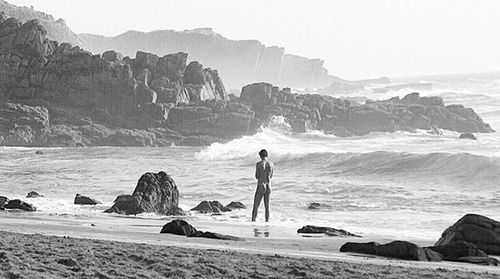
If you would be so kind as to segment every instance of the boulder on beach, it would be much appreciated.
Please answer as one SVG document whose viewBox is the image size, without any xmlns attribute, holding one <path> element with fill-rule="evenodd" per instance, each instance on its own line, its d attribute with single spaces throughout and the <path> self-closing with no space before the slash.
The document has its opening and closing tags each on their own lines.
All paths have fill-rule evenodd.
<svg viewBox="0 0 500 279">
<path fill-rule="evenodd" d="M 442 257 L 439 253 L 426 248 L 423 248 L 413 243 L 405 241 L 394 241 L 390 243 L 382 245 L 376 242 L 362 243 L 355 243 L 349 242 L 345 244 L 340 248 L 340 252 L 350 252 L 375 255 L 384 257 L 418 261 L 441 261 Z"/>
<path fill-rule="evenodd" d="M 9 209 L 20 209 L 26 211 L 36 211 L 36 207 L 30 204 L 25 202 L 18 199 L 14 199 L 16 200 L 9 200 L 8 202 L 4 207 L 4 208 Z"/>
<path fill-rule="evenodd" d="M 231 211 L 232 210 L 224 206 L 218 201 L 202 201 L 202 202 L 195 207 L 196 208 L 191 209 L 191 211 L 196 211 L 202 213 L 219 213 Z"/>
<path fill-rule="evenodd" d="M 478 257 L 468 256 L 470 257 L 465 257 L 459 258 L 455 261 L 482 265 L 495 266 L 500 266 L 500 261 L 494 258 L 490 257 Z"/>
<path fill-rule="evenodd" d="M 38 198 L 43 197 L 45 196 L 41 195 L 35 191 L 32 191 L 28 193 L 26 197 L 27 198 Z"/>
<path fill-rule="evenodd" d="M 101 202 L 89 197 L 78 194 L 77 193 L 74 200 L 74 204 L 83 205 L 93 205 L 100 204 Z"/>
<path fill-rule="evenodd" d="M 186 221 L 181 219 L 177 219 L 170 222 L 164 225 L 160 233 L 167 233 L 181 235 L 189 236 L 197 232 L 197 230 Z"/>
<path fill-rule="evenodd" d="M 190 237 L 198 237 L 214 239 L 223 240 L 241 241 L 245 240 L 244 239 L 237 237 L 234 236 L 221 234 L 207 231 L 203 232 L 204 231 L 197 231 L 193 234 L 187 236 Z"/>
<path fill-rule="evenodd" d="M 114 213 L 130 215 L 144 213 L 154 213 L 166 215 L 176 215 L 181 211 L 178 207 L 179 197 L 179 192 L 173 179 L 168 174 L 161 170 L 159 173 L 146 173 L 141 176 L 132 195 L 122 195 L 117 198 L 113 206 L 105 211 L 105 213 Z"/>
<path fill-rule="evenodd" d="M 462 133 L 461 135 L 460 133 L 459 139 L 466 139 L 477 140 L 477 138 L 474 134 L 470 133 Z"/>
<path fill-rule="evenodd" d="M 42 151 L 38 150 L 34 153 L 38 155 L 43 155 L 44 153 Z"/>
<path fill-rule="evenodd" d="M 303 226 L 302 228 L 297 230 L 297 233 L 301 233 L 320 234 L 325 234 L 329 236 L 348 237 L 361 237 L 361 236 L 353 234 L 347 231 L 341 229 L 337 229 L 329 227 L 323 227 L 307 225 L 308 226 Z"/>
<path fill-rule="evenodd" d="M 449 245 L 454 242 L 463 241 L 471 243 L 481 250 L 488 254 L 496 255 L 500 255 L 500 222 L 494 220 L 484 216 L 475 214 L 467 214 L 460 219 L 453 225 L 444 231 L 441 238 L 435 243 L 435 246 Z"/>
<path fill-rule="evenodd" d="M 244 203 L 238 202 L 233 201 L 231 202 L 230 203 L 226 205 L 226 208 L 231 210 L 236 209 L 244 209 L 248 208 L 243 204 Z"/>
</svg>

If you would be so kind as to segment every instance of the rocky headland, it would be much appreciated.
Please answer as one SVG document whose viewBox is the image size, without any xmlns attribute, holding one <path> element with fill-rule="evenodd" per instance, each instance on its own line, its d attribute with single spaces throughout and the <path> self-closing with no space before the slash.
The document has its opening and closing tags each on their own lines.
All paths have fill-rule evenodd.
<svg viewBox="0 0 500 279">
<path fill-rule="evenodd" d="M 24 22 L 1 15 L 0 23 L 0 145 L 9 146 L 143 146 L 206 145 L 216 141 L 226 141 L 245 135 L 256 133 L 261 126 L 267 125 L 273 116 L 283 116 L 291 126 L 292 132 L 302 133 L 311 130 L 319 130 L 339 136 L 363 135 L 372 132 L 389 132 L 420 129 L 432 130 L 445 129 L 466 133 L 477 133 L 494 131 L 471 109 L 460 105 L 444 105 L 443 100 L 437 97 L 421 97 L 416 93 L 399 98 L 362 104 L 325 95 L 293 94 L 289 88 L 281 89 L 268 83 L 255 83 L 243 87 L 240 97 L 227 94 L 224 84 L 217 71 L 203 66 L 197 61 L 187 63 L 187 54 L 182 52 L 161 56 L 139 51 L 134 58 L 124 57 L 118 52 L 110 50 L 100 54 L 93 54 L 70 44 L 49 40 L 45 29 L 38 20 Z"/>
</svg>

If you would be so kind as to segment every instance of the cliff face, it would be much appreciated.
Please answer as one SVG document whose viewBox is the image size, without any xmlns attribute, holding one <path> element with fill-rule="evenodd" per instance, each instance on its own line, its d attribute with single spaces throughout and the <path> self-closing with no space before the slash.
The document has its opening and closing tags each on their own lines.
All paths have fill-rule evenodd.
<svg viewBox="0 0 500 279">
<path fill-rule="evenodd" d="M 129 31 L 115 37 L 107 37 L 89 34 L 79 34 L 81 38 L 92 52 L 99 53 L 109 49 L 113 49 L 132 56 L 138 50 L 145 51 L 161 55 L 174 52 L 186 52 L 190 54 L 191 59 L 199 61 L 208 66 L 218 69 L 228 88 L 240 88 L 246 84 L 254 82 L 269 82 L 280 86 L 297 87 L 324 87 L 330 84 L 332 78 L 324 67 L 321 59 L 311 59 L 294 55 L 286 54 L 284 48 L 278 47 L 267 47 L 255 40 L 245 40 L 239 41 L 227 39 L 207 28 L 180 32 L 168 30 L 148 32 Z"/>
<path fill-rule="evenodd" d="M 140 51 L 135 54 L 135 58 L 125 57 L 114 50 L 95 55 L 66 43 L 59 44 L 46 38 L 46 30 L 36 19 L 22 24 L 19 20 L 0 16 L 0 145 L 25 146 L 140 146 L 205 145 L 217 141 L 225 141 L 256 132 L 260 126 L 266 125 L 273 115 L 283 115 L 296 133 L 314 129 L 342 136 L 361 135 L 376 131 L 391 132 L 398 130 L 429 129 L 441 128 L 462 132 L 493 132 L 491 128 L 481 120 L 473 110 L 459 105 L 445 105 L 440 97 L 421 97 L 417 94 L 411 94 L 402 99 L 394 98 L 386 101 L 372 102 L 362 105 L 329 96 L 292 94 L 289 88 L 280 89 L 268 83 L 256 83 L 243 87 L 240 98 L 233 96 L 229 99 L 217 70 L 203 67 L 198 61 L 187 63 L 187 54 L 182 52 L 162 56 Z"/>
<path fill-rule="evenodd" d="M 76 46 L 84 47 L 83 41 L 75 34 L 68 27 L 63 19 L 55 20 L 52 16 L 42 12 L 34 10 L 32 7 L 21 7 L 13 5 L 2 0 L 0 0 L 0 13 L 3 12 L 5 16 L 12 17 L 16 18 L 23 22 L 36 19 L 44 27 L 47 32 L 47 37 L 53 40 L 61 42 L 66 42 Z"/>
</svg>

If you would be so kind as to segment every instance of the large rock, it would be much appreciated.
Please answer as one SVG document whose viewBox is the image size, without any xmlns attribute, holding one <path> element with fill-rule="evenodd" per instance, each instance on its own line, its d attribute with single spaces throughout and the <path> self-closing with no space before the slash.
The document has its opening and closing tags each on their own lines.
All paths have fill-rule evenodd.
<svg viewBox="0 0 500 279">
<path fill-rule="evenodd" d="M 203 232 L 204 231 L 198 231 L 193 234 L 187 236 L 190 237 L 197 237 L 214 239 L 223 240 L 239 241 L 243 241 L 244 239 L 237 237 L 234 236 L 221 234 L 207 231 Z"/>
<path fill-rule="evenodd" d="M 297 233 L 304 233 L 321 234 L 325 234 L 329 236 L 348 237 L 361 237 L 361 236 L 353 234 L 347 231 L 341 229 L 337 229 L 329 227 L 322 227 L 307 225 L 308 226 L 304 226 L 300 229 L 298 229 Z"/>
<path fill-rule="evenodd" d="M 220 213 L 224 212 L 231 211 L 231 209 L 224 206 L 218 201 L 202 201 L 202 202 L 192 209 L 190 210 L 192 211 L 196 211 L 202 213 Z"/>
<path fill-rule="evenodd" d="M 116 213 L 129 215 L 133 214 L 148 213 L 150 212 L 160 214 L 167 215 L 178 214 L 179 191 L 173 179 L 163 171 L 156 174 L 154 173 L 146 173 L 141 176 L 133 193 L 130 197 L 124 196 L 117 200 L 113 206 L 105 211 L 105 213 Z"/>
<path fill-rule="evenodd" d="M 101 202 L 89 197 L 78 194 L 77 193 L 74 199 L 74 204 L 81 205 L 93 205 L 100 204 Z"/>
<path fill-rule="evenodd" d="M 26 211 L 36 211 L 36 207 L 31 204 L 25 202 L 18 199 L 14 199 L 16 200 L 9 200 L 7 204 L 3 206 L 5 207 L 3 208 L 10 209 L 20 209 Z"/>
<path fill-rule="evenodd" d="M 340 252 L 350 252 L 354 253 L 367 254 L 376 255 L 376 251 L 375 248 L 380 245 L 380 243 L 374 242 L 362 243 L 348 242 L 344 244 L 340 247 Z"/>
<path fill-rule="evenodd" d="M 8 205 L 9 200 L 8 198 L 4 196 L 0 196 L 0 209 L 4 209 L 4 207 L 7 203 Z"/>
<path fill-rule="evenodd" d="M 197 230 L 187 222 L 185 220 L 177 219 L 176 219 L 164 225 L 160 233 L 169 233 L 173 234 L 189 236 L 194 234 L 198 231 Z"/>
<path fill-rule="evenodd" d="M 439 240 L 434 244 L 437 246 L 449 245 L 458 241 L 463 241 L 471 243 L 481 250 L 487 253 L 487 254 L 500 255 L 500 222 L 494 220 L 487 217 L 475 214 L 467 214 L 460 219 L 453 225 L 445 230 Z"/>
</svg>

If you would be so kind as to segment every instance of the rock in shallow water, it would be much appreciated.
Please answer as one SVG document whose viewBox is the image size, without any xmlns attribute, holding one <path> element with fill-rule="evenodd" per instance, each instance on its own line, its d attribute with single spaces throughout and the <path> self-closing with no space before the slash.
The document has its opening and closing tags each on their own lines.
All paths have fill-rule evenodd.
<svg viewBox="0 0 500 279">
<path fill-rule="evenodd" d="M 179 197 L 179 192 L 173 179 L 163 171 L 156 174 L 154 173 L 146 173 L 141 176 L 132 195 L 122 195 L 117 198 L 113 206 L 105 211 L 105 213 L 114 213 L 130 215 L 133 214 L 148 213 L 146 212 L 168 215 L 176 215 L 181 211 L 178 207 Z"/>
<path fill-rule="evenodd" d="M 239 202 L 233 202 L 235 201 L 231 202 L 227 205 L 226 204 L 226 208 L 231 210 L 236 209 L 245 209 L 247 208 L 243 203 Z"/>
<path fill-rule="evenodd" d="M 361 237 L 361 236 L 353 234 L 347 231 L 341 229 L 337 229 L 329 227 L 322 227 L 307 225 L 308 226 L 304 226 L 300 229 L 298 229 L 297 233 L 306 233 L 321 234 L 321 233 L 325 234 L 329 236 L 350 237 Z"/>
<path fill-rule="evenodd" d="M 460 134 L 459 138 L 462 139 L 466 139 L 477 140 L 477 138 L 474 134 L 470 133 L 462 133 L 464 134 Z"/>
<path fill-rule="evenodd" d="M 32 191 L 28 193 L 26 197 L 27 198 L 36 198 L 43 197 L 43 195 L 41 195 L 38 193 L 34 191 Z"/>
<path fill-rule="evenodd" d="M 326 204 L 315 202 L 313 202 L 308 205 L 307 209 L 312 210 L 316 210 L 329 209 L 333 208 L 331 206 Z"/>
<path fill-rule="evenodd" d="M 83 205 L 93 205 L 100 204 L 101 202 L 89 197 L 78 194 L 77 193 L 74 200 L 74 204 Z"/>
<path fill-rule="evenodd" d="M 202 202 L 195 207 L 196 208 L 191 209 L 191 211 L 196 211 L 202 213 L 219 213 L 231 211 L 232 210 L 224 206 L 218 201 L 202 201 Z"/>
<path fill-rule="evenodd" d="M 10 200 L 4 207 L 4 208 L 9 209 L 20 209 L 26 211 L 36 211 L 36 207 L 30 204 L 17 199 L 13 200 Z"/>
</svg>

